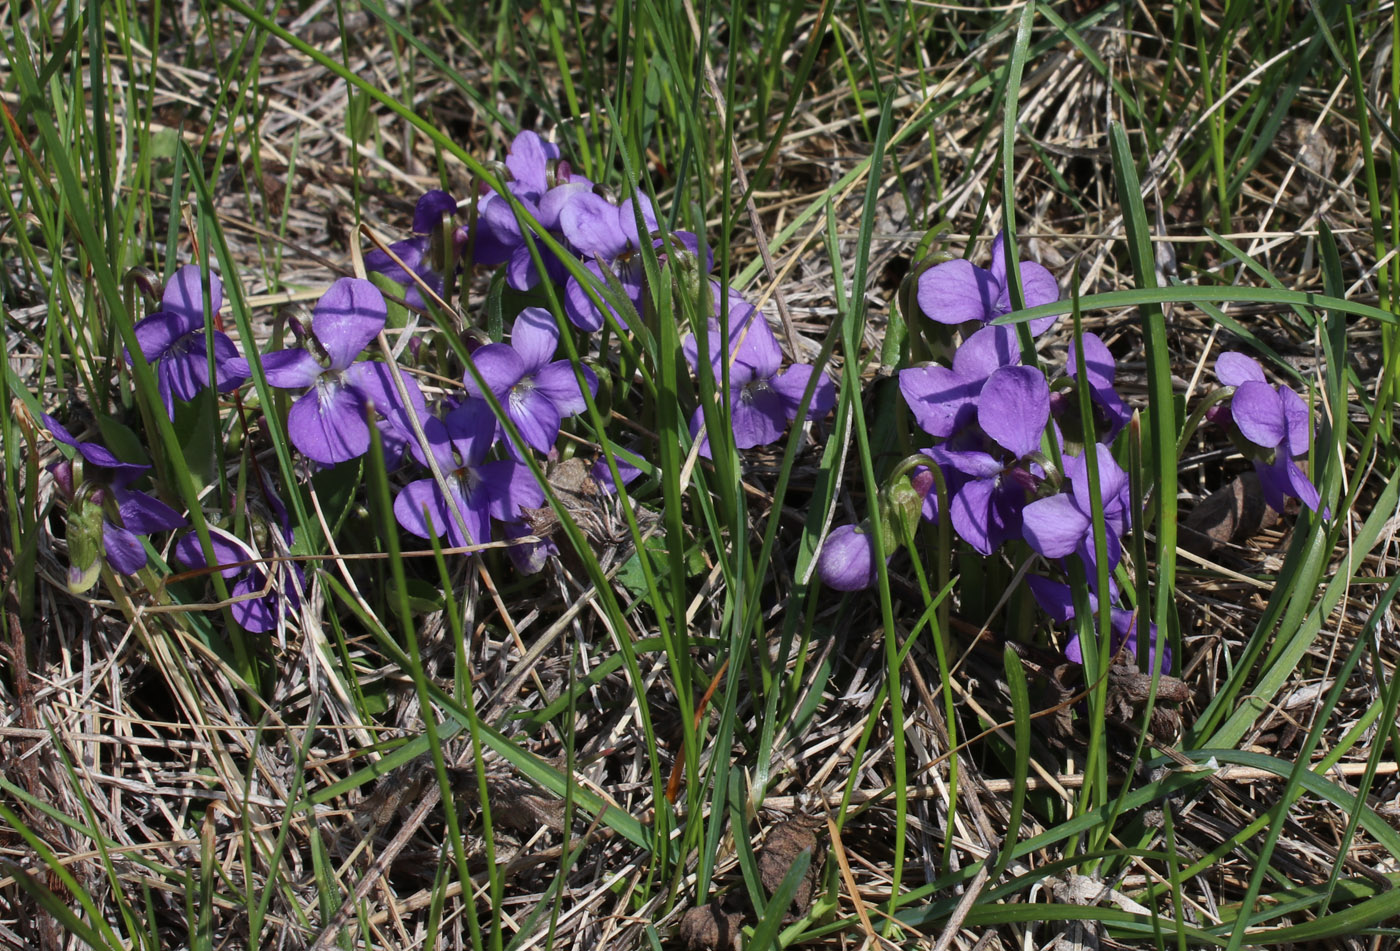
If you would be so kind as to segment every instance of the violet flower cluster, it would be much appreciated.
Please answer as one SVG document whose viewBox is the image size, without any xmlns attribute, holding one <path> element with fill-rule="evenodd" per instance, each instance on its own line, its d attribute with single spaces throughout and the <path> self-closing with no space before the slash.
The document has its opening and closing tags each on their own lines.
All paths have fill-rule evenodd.
<svg viewBox="0 0 1400 951">
<path fill-rule="evenodd" d="M 1114 387 L 1116 368 L 1108 348 L 1093 333 L 1082 334 L 1083 370 L 1092 403 L 1095 431 L 1084 435 L 1088 447 L 1073 453 L 1059 422 L 1077 417 L 1069 383 L 1053 394 L 1044 369 L 1023 364 L 1016 327 L 991 322 L 1010 312 L 1005 237 L 995 239 L 990 271 L 960 260 L 935 265 L 918 275 L 917 303 L 932 324 L 960 328 L 963 336 L 948 365 L 931 364 L 906 368 L 899 372 L 899 390 L 915 424 L 934 441 L 920 456 L 939 471 L 937 481 L 926 467 L 916 468 L 909 483 L 923 494 L 922 516 L 934 522 L 944 517 L 934 486 L 941 481 L 947 496 L 947 520 L 957 536 L 974 551 L 987 557 L 1008 543 L 1022 542 L 1053 565 L 1077 556 L 1090 577 L 1096 577 L 1100 551 L 1110 572 L 1122 555 L 1121 539 L 1133 525 L 1127 477 L 1109 447 L 1132 415 Z M 870 533 L 883 530 L 886 551 L 892 553 L 902 541 L 884 511 L 860 526 L 840 526 L 829 535 L 817 565 L 822 582 L 839 590 L 859 590 L 873 583 L 876 571 Z M 1054 303 L 1059 293 L 1052 274 L 1033 261 L 1019 263 L 1025 302 L 1029 308 Z M 1096 504 L 1104 514 L 1105 536 L 1103 547 L 1095 545 L 1092 516 Z M 1029 321 L 1032 337 L 1045 332 L 1057 319 L 1053 315 Z M 1072 347 L 1066 367 L 1068 380 L 1077 379 L 1080 369 Z M 1091 448 L 1097 471 L 1097 500 L 1086 457 Z M 1063 473 L 1055 477 L 1050 460 L 1059 457 Z"/>
<path fill-rule="evenodd" d="M 375 283 L 350 276 L 335 281 L 316 303 L 308 328 L 293 320 L 294 345 L 248 361 L 218 326 L 224 288 L 218 276 L 182 266 L 162 291 L 160 309 L 134 326 L 136 343 L 153 368 L 167 415 L 208 388 L 230 394 L 259 372 L 269 386 L 292 394 L 284 425 L 292 446 L 317 467 L 354 466 L 378 442 L 397 486 L 392 509 L 403 531 L 474 551 L 502 537 L 519 572 L 535 572 L 560 551 L 554 540 L 532 535 L 546 497 L 529 464 L 557 462 L 561 435 L 598 395 L 606 353 L 593 350 L 594 367 L 561 357 L 607 325 L 624 335 L 673 316 L 652 312 L 645 260 L 679 293 L 709 287 L 713 306 L 683 338 L 681 349 L 703 395 L 718 394 L 718 407 L 690 407 L 690 433 L 701 456 L 711 456 L 711 427 L 723 422 L 739 451 L 771 445 L 798 421 L 819 420 L 836 407 L 836 385 L 820 368 L 786 357 L 768 321 L 743 295 L 708 277 L 714 262 L 694 233 L 663 231 L 652 203 L 639 189 L 618 199 L 573 168 L 556 147 L 528 130 L 512 141 L 501 183 L 463 201 L 436 189 L 419 198 L 408 237 L 365 256 L 366 268 L 399 285 L 409 306 L 425 309 L 471 267 L 496 268 L 519 312 L 489 340 L 469 332 L 460 383 L 419 387 L 420 374 L 400 364 L 384 341 L 389 307 Z M 1008 240 L 998 234 L 986 268 L 958 259 L 916 270 L 913 298 L 925 319 L 920 329 L 947 360 L 902 368 L 897 383 L 920 447 L 882 491 L 880 506 L 861 522 L 835 527 L 824 540 L 816 571 L 823 585 L 846 592 L 869 587 L 876 577 L 875 538 L 891 557 L 919 519 L 945 523 L 972 552 L 989 557 L 1009 545 L 1042 558 L 1044 575 L 1029 575 L 1030 592 L 1055 623 L 1067 622 L 1074 610 L 1064 578 L 1082 573 L 1094 588 L 1088 603 L 1109 609 L 1114 651 L 1139 651 L 1135 613 L 1121 606 L 1113 575 L 1136 517 L 1126 474 L 1112 448 L 1133 414 L 1115 388 L 1116 363 L 1104 340 L 1084 332 L 1069 349 L 1061 377 L 1026 359 L 1017 327 L 995 322 L 1013 311 Z M 55 440 L 76 449 L 77 458 L 54 466 L 55 479 L 70 502 L 71 582 L 77 591 L 94 583 L 103 558 L 118 572 L 135 573 L 147 564 L 144 536 L 185 526 L 183 515 L 132 485 L 151 467 L 122 462 L 100 444 L 78 442 L 59 423 L 44 417 Z M 280 629 L 302 605 L 306 575 L 287 555 L 295 540 L 292 522 L 269 480 L 260 475 L 264 514 L 248 513 L 254 529 L 239 536 L 217 517 L 206 541 L 189 532 L 174 541 L 173 557 L 187 567 L 217 571 L 229 582 L 233 620 L 251 633 Z M 1226 352 L 1215 369 L 1233 397 L 1215 414 L 1258 470 L 1268 502 L 1278 509 L 1290 495 L 1316 510 L 1319 492 L 1298 464 L 1312 448 L 1312 413 L 1292 388 L 1270 385 L 1256 360 Z M 1025 307 L 1050 309 L 1061 297 L 1054 274 L 1033 260 L 1016 264 Z M 1153 628 L 1146 649 L 1168 671 L 1172 658 Z M 1032 340 L 1055 324 L 1053 312 L 1027 322 Z M 605 469 L 593 475 L 601 491 L 617 491 Z M 1071 638 L 1064 653 L 1079 662 L 1084 650 Z M 1103 537 L 1096 538 L 1094 512 L 1102 513 Z M 627 464 L 623 482 L 641 471 Z M 557 314 L 539 305 L 557 299 Z M 1106 569 L 1109 590 L 1097 590 Z"/>
</svg>

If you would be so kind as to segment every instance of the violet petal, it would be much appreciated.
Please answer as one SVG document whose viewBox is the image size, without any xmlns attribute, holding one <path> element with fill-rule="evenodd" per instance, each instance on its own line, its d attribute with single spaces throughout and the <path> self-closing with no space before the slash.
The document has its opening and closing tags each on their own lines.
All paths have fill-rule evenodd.
<svg viewBox="0 0 1400 951">
<path fill-rule="evenodd" d="M 992 315 L 999 289 L 990 273 L 961 258 L 936 265 L 921 274 L 918 281 L 917 298 L 921 310 L 930 320 L 945 324 L 958 324 L 968 321 L 985 321 Z"/>
<path fill-rule="evenodd" d="M 1070 495 L 1060 494 L 1028 503 L 1022 512 L 1023 535 L 1032 548 L 1046 558 L 1061 558 L 1070 555 L 1091 528 L 1089 520 Z"/>
<path fill-rule="evenodd" d="M 387 309 L 383 296 L 376 286 L 367 280 L 356 278 L 341 278 L 334 283 L 317 304 L 313 313 L 312 330 L 329 357 L 331 369 L 345 370 L 385 326 Z"/>
<path fill-rule="evenodd" d="M 131 575 L 136 573 L 147 565 L 147 554 L 139 537 L 131 531 L 104 520 L 103 525 L 103 540 L 104 550 L 107 560 L 112 567 L 122 574 Z"/>
<path fill-rule="evenodd" d="M 1238 352 L 1228 351 L 1220 354 L 1216 361 L 1215 370 L 1217 377 L 1224 386 L 1237 386 L 1250 381 L 1265 383 L 1266 378 L 1260 363 L 1256 360 Z"/>
<path fill-rule="evenodd" d="M 980 394 L 978 409 L 978 422 L 988 435 L 1017 458 L 1022 458 L 1038 450 L 1049 415 L 1049 390 L 1043 373 L 1033 367 L 1001 367 L 989 377 Z"/>
<path fill-rule="evenodd" d="M 361 396 L 351 388 L 339 385 L 321 385 L 312 389 L 294 403 L 288 415 L 288 432 L 295 447 L 313 461 L 328 465 L 339 463 L 362 455 L 369 449 L 370 435 L 365 413 L 365 403 Z"/>
<path fill-rule="evenodd" d="M 553 359 L 559 342 L 559 330 L 553 317 L 548 310 L 540 307 L 526 307 L 518 315 L 512 328 L 510 345 L 520 356 L 523 363 L 523 375 L 532 374 Z"/>
<path fill-rule="evenodd" d="M 1288 426 L 1284 416 L 1284 408 L 1278 392 L 1268 384 L 1255 381 L 1247 381 L 1238 386 L 1231 400 L 1231 413 L 1241 434 L 1253 444 L 1266 448 L 1272 448 L 1280 445 L 1288 434 Z"/>
</svg>

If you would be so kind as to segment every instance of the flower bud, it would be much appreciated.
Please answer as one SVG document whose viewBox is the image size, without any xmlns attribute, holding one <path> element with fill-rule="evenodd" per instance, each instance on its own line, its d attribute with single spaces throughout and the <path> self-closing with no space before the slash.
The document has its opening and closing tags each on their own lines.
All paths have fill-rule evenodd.
<svg viewBox="0 0 1400 951">
<path fill-rule="evenodd" d="M 819 556 L 817 570 L 823 584 L 835 590 L 844 591 L 856 591 L 871 587 L 876 577 L 876 570 L 872 540 L 867 521 L 858 525 L 843 525 L 831 531 L 826 539 Z"/>
</svg>

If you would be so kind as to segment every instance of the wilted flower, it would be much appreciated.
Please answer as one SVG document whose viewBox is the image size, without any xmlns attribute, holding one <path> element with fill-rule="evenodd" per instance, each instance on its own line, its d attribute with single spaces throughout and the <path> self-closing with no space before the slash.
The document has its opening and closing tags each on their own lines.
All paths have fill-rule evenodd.
<svg viewBox="0 0 1400 951">
<path fill-rule="evenodd" d="M 249 376 L 231 339 L 221 331 L 206 332 L 201 274 L 198 266 L 186 265 L 179 269 L 166 286 L 162 295 L 162 309 L 137 323 L 133 329 L 143 355 L 155 371 L 159 390 L 170 418 L 174 419 L 174 398 L 189 402 L 210 385 L 209 350 L 212 345 L 215 389 L 219 392 L 232 391 Z M 216 274 L 209 273 L 210 305 L 214 314 L 222 306 L 222 282 Z"/>
<path fill-rule="evenodd" d="M 187 522 L 177 511 L 147 493 L 129 488 L 131 484 L 149 470 L 151 466 L 124 462 L 98 443 L 78 441 L 56 420 L 44 413 L 41 418 L 55 440 L 76 449 L 85 464 L 78 479 L 72 462 L 66 460 L 53 467 L 54 476 L 64 495 L 79 505 L 99 505 L 102 517 L 100 530 L 101 552 L 112 567 L 122 574 L 134 574 L 147 565 L 147 554 L 139 536 L 183 526 Z M 96 552 L 92 560 L 70 565 L 70 586 L 80 592 L 95 583 L 97 572 Z M 70 538 L 70 555 L 80 557 L 75 544 L 76 538 Z M 79 492 L 90 485 L 90 494 Z"/>
<path fill-rule="evenodd" d="M 587 406 L 570 360 L 553 360 L 559 341 L 559 328 L 548 311 L 538 307 L 527 307 L 517 317 L 512 330 L 510 344 L 486 344 L 473 353 L 472 360 L 486 385 L 501 403 L 527 445 L 543 453 L 550 452 L 558 435 L 562 419 L 583 411 Z M 580 370 L 592 394 L 596 394 L 598 382 L 595 372 L 582 365 Z M 469 396 L 480 397 L 482 393 L 472 374 L 466 373 L 464 384 Z"/>
<path fill-rule="evenodd" d="M 1264 450 L 1273 450 L 1271 460 L 1253 459 L 1267 503 L 1277 511 L 1282 511 L 1287 495 L 1296 497 L 1308 508 L 1317 510 L 1321 498 L 1316 487 L 1294 461 L 1308 455 L 1313 429 L 1311 413 L 1305 401 L 1289 387 L 1282 385 L 1276 388 L 1267 383 L 1261 365 L 1256 361 L 1240 353 L 1225 352 L 1217 359 L 1216 372 L 1222 383 L 1236 388 L 1230 403 L 1229 412 L 1239 433 L 1250 443 Z"/>
<path fill-rule="evenodd" d="M 936 265 L 918 276 L 917 297 L 920 308 L 927 317 L 938 323 L 954 325 L 970 321 L 987 322 L 1012 311 L 1007 275 L 1005 234 L 1001 232 L 994 238 L 990 271 L 980 268 L 961 258 Z M 1024 301 L 1028 308 L 1059 300 L 1059 289 L 1053 276 L 1043 265 L 1030 261 L 1021 261 L 1019 265 Z M 1052 315 L 1030 321 L 1031 334 L 1038 335 L 1054 323 L 1058 316 Z"/>
</svg>

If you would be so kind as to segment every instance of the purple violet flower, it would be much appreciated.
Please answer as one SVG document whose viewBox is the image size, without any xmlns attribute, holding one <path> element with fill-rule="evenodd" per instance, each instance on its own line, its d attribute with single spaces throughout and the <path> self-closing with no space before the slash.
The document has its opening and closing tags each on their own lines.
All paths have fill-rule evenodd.
<svg viewBox="0 0 1400 951">
<path fill-rule="evenodd" d="M 214 385 L 218 392 L 230 392 L 247 378 L 246 366 L 229 336 L 221 331 L 206 332 L 201 274 L 198 266 L 186 265 L 179 269 L 167 284 L 162 295 L 162 310 L 143 319 L 134 326 L 134 334 L 146 359 L 155 369 L 159 390 L 170 418 L 174 419 L 174 398 L 189 402 L 210 384 L 208 352 L 212 344 L 214 360 Z M 212 271 L 209 276 L 210 304 L 216 315 L 222 304 L 222 282 Z"/>
<path fill-rule="evenodd" d="M 385 326 L 387 311 L 382 294 L 371 282 L 355 278 L 343 278 L 335 282 L 318 303 L 313 314 L 312 333 L 327 359 L 324 364 L 310 348 L 296 348 L 269 353 L 262 358 L 268 384 L 281 389 L 310 389 L 290 409 L 287 425 L 290 438 L 298 450 L 316 462 L 331 465 L 361 456 L 369 449 L 370 437 L 367 410 L 372 404 L 388 410 L 385 368 L 373 362 L 355 362 L 357 357 Z"/>
<path fill-rule="evenodd" d="M 1294 460 L 1307 457 L 1313 432 L 1311 413 L 1306 403 L 1294 390 L 1282 384 L 1276 388 L 1267 383 L 1261 365 L 1251 358 L 1236 352 L 1221 353 L 1215 370 L 1222 384 L 1236 387 L 1229 406 L 1229 412 L 1239 433 L 1250 443 L 1264 450 L 1273 450 L 1271 461 L 1253 460 L 1266 501 L 1274 510 L 1282 512 L 1288 495 L 1296 497 L 1308 508 L 1317 511 L 1321 497 L 1316 487 Z"/>
<path fill-rule="evenodd" d="M 490 517 L 506 522 L 518 519 L 522 508 L 543 506 L 546 497 L 525 465 L 512 460 L 489 462 L 484 461 L 494 442 L 497 423 L 489 405 L 478 399 L 468 399 L 441 419 L 428 416 L 423 425 L 429 448 L 443 473 L 451 499 L 444 495 L 433 477 L 415 481 L 406 486 L 395 499 L 394 512 L 401 527 L 422 538 L 440 537 L 445 533 L 453 547 L 484 544 L 490 541 Z M 426 466 L 417 443 L 410 447 Z M 462 521 L 451 511 L 454 503 Z"/>
<path fill-rule="evenodd" d="M 212 567 L 226 579 L 238 578 L 228 589 L 233 602 L 229 607 L 233 620 L 249 633 L 263 633 L 276 629 L 281 619 L 290 615 L 301 606 L 299 591 L 304 583 L 304 570 L 296 563 L 278 560 L 273 562 L 271 584 L 265 560 L 252 547 L 232 533 L 210 525 L 210 541 L 215 561 Z M 175 557 L 189 568 L 210 567 L 197 533 L 187 533 L 175 544 Z"/>
<path fill-rule="evenodd" d="M 920 308 L 928 318 L 938 323 L 954 325 L 970 321 L 987 322 L 1011 312 L 1006 260 L 1006 241 L 1004 233 L 998 233 L 993 243 L 991 267 L 989 271 L 975 266 L 963 258 L 937 264 L 918 276 L 917 297 Z M 1059 289 L 1054 277 L 1044 266 L 1032 261 L 1020 261 L 1019 267 L 1025 304 L 1029 308 L 1059 300 Z M 1030 323 L 1031 335 L 1038 336 L 1059 318 L 1055 315 L 1033 319 Z"/>
<path fill-rule="evenodd" d="M 866 589 L 873 584 L 877 576 L 873 544 L 868 523 L 859 525 L 847 524 L 833 529 L 827 536 L 818 558 L 817 573 L 824 586 L 841 591 L 854 591 Z"/>
<path fill-rule="evenodd" d="M 510 344 L 488 344 L 476 350 L 472 358 L 482 379 L 501 403 L 526 444 L 543 453 L 548 453 L 557 439 L 562 419 L 583 412 L 587 406 L 570 360 L 553 360 L 559 341 L 559 328 L 549 311 L 538 307 L 526 307 L 518 316 L 512 329 Z M 598 384 L 596 374 L 586 366 L 580 366 L 581 371 L 592 395 L 596 395 Z M 473 375 L 467 372 L 463 383 L 469 396 L 481 398 L 482 394 Z"/>
<path fill-rule="evenodd" d="M 81 472 L 81 484 L 76 484 L 73 462 L 66 459 L 53 467 L 54 476 L 63 494 L 70 500 L 76 499 L 83 484 L 95 487 L 87 500 L 103 507 L 102 549 L 109 564 L 121 574 L 132 575 L 147 565 L 147 553 L 139 537 L 158 531 L 175 529 L 186 524 L 186 519 L 172 508 L 147 493 L 129 488 L 131 484 L 152 468 L 146 465 L 123 462 L 99 443 L 77 441 L 64 426 L 46 414 L 40 417 L 56 441 L 76 449 L 85 464 Z M 69 583 L 76 583 L 87 577 L 93 565 L 71 565 Z"/>
<path fill-rule="evenodd" d="M 1035 501 L 1027 505 L 1022 513 L 1024 536 L 1033 549 L 1046 558 L 1061 558 L 1077 552 L 1083 563 L 1092 570 L 1096 565 L 1092 520 L 1092 505 L 1087 464 L 1083 456 L 1066 455 L 1062 458 L 1071 491 Z M 1121 559 L 1121 537 L 1130 527 L 1129 481 L 1127 474 L 1115 461 L 1109 448 L 1101 443 L 1094 443 L 1105 524 L 1106 546 L 1110 570 Z"/>
<path fill-rule="evenodd" d="M 1037 603 L 1056 623 L 1065 623 L 1074 618 L 1075 614 L 1070 585 L 1029 574 L 1026 580 Z M 1111 654 L 1115 655 L 1124 648 L 1136 659 L 1138 648 L 1136 621 L 1138 612 L 1114 606 L 1110 608 Z M 1155 670 L 1157 649 L 1159 645 L 1162 652 L 1161 674 L 1169 674 L 1172 668 L 1172 653 L 1169 645 L 1159 640 L 1157 625 L 1151 624 L 1149 628 L 1149 646 L 1148 669 Z M 1083 650 L 1077 633 L 1066 644 L 1064 651 L 1067 660 L 1076 664 L 1083 664 Z M 1091 609 L 1097 614 L 1099 599 L 1090 591 L 1089 598 Z M 1117 590 L 1110 580 L 1110 597 L 1116 600 Z"/>
<path fill-rule="evenodd" d="M 710 321 L 708 337 L 710 368 L 717 386 L 722 379 L 721 361 L 727 353 L 732 361 L 729 370 L 731 421 L 736 448 L 743 449 L 774 443 L 796 417 L 803 396 L 815 370 L 811 365 L 796 363 L 779 372 L 782 362 L 782 352 L 773 333 L 762 316 L 751 306 L 745 303 L 730 310 L 730 337 L 728 347 L 721 347 L 718 321 Z M 818 380 L 808 411 L 808 419 L 819 419 L 834 409 L 836 398 L 835 385 L 824 373 Z M 683 342 L 683 350 L 692 368 L 699 372 L 699 347 L 693 333 Z M 699 432 L 704 422 L 703 409 L 697 408 L 690 425 L 692 437 Z M 699 454 L 710 457 L 709 439 L 707 435 L 702 442 Z"/>
<path fill-rule="evenodd" d="M 977 401 L 989 377 L 998 369 L 1019 364 L 1019 349 L 1014 328 L 1007 326 L 989 326 L 978 330 L 967 338 L 954 352 L 951 369 L 936 365 L 913 367 L 899 371 L 899 384 L 901 392 L 920 427 L 931 435 L 947 439 L 976 421 Z"/>
<path fill-rule="evenodd" d="M 949 500 L 951 523 L 956 532 L 977 551 L 986 556 L 1005 541 L 1021 537 L 1021 516 L 1028 495 L 1043 476 L 1039 465 L 1025 461 L 1039 451 L 1042 435 L 1049 418 L 1049 389 L 1042 372 L 1027 366 L 1002 366 L 992 372 L 978 394 L 976 416 L 981 435 L 969 428 L 960 438 L 928 450 L 928 455 L 940 464 L 952 484 L 954 472 L 966 478 Z"/>
<path fill-rule="evenodd" d="M 537 134 L 528 131 L 518 134 L 504 163 L 513 178 L 505 186 L 538 223 L 558 241 L 565 241 L 560 222 L 561 211 L 572 198 L 592 190 L 593 183 L 572 171 L 568 163 L 558 160 L 558 147 L 544 142 Z M 515 290 L 526 291 L 537 285 L 541 278 L 535 267 L 518 220 L 508 200 L 500 194 L 489 192 L 481 197 L 477 204 L 478 224 L 473 255 L 476 263 L 492 266 L 506 262 L 507 283 Z M 545 277 L 556 283 L 563 283 L 568 273 L 549 249 L 537 244 L 545 269 Z"/>
<path fill-rule="evenodd" d="M 418 275 L 436 294 L 441 295 L 445 284 L 445 275 L 438 272 L 433 251 L 433 240 L 441 225 L 443 214 L 455 214 L 458 202 L 448 193 L 441 190 L 430 190 L 420 197 L 416 205 L 413 226 L 414 237 L 390 244 L 389 248 L 404 263 L 402 267 L 383 251 L 376 249 L 364 255 L 365 270 L 382 274 L 405 288 L 404 299 L 410 306 L 421 309 L 427 306 L 414 275 Z"/>
</svg>

